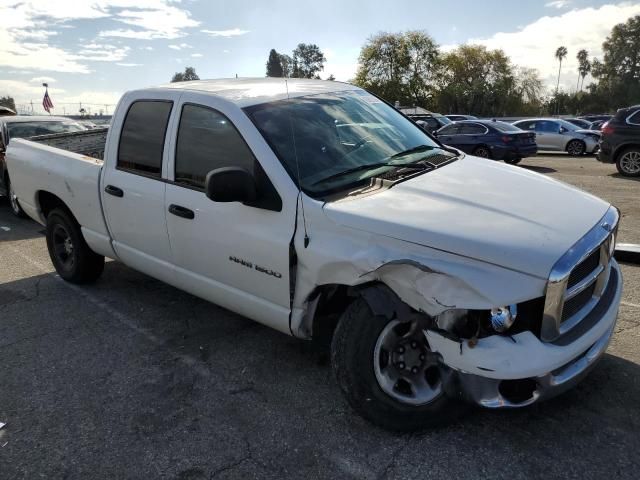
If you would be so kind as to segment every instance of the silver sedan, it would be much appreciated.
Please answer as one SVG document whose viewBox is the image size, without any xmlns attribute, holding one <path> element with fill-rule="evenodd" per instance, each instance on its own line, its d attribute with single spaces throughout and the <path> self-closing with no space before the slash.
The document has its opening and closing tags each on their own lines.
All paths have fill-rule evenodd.
<svg viewBox="0 0 640 480">
<path fill-rule="evenodd" d="M 600 132 L 582 129 L 568 122 L 561 119 L 547 118 L 540 118 L 536 119 L 529 119 L 517 121 L 512 124 L 524 130 L 535 132 L 536 136 L 536 141 L 539 151 L 560 151 L 569 153 L 571 155 L 578 156 L 587 153 L 595 153 L 598 148 L 598 144 L 600 137 Z"/>
</svg>

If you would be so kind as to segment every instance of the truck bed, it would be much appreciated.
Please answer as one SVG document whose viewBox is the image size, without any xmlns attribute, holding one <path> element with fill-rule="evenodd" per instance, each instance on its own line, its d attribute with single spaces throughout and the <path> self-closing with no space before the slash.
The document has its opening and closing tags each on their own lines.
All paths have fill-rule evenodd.
<svg viewBox="0 0 640 480">
<path fill-rule="evenodd" d="M 53 134 L 36 136 L 29 138 L 29 140 L 45 145 L 99 159 L 103 160 L 108 128 L 101 128 L 90 130 L 77 132 Z"/>
<path fill-rule="evenodd" d="M 97 148 L 99 139 L 104 137 L 106 130 L 100 131 L 95 130 L 74 134 L 50 135 L 35 137 L 29 140 L 21 139 L 13 139 L 6 150 L 6 163 L 14 190 L 25 213 L 35 220 L 44 225 L 46 221 L 40 204 L 44 195 L 53 195 L 61 199 L 73 213 L 81 226 L 86 241 L 94 250 L 104 254 L 111 254 L 110 241 L 102 210 L 99 186 L 103 160 L 88 155 L 92 153 L 103 157 L 105 143 L 103 139 L 101 148 Z M 65 149 L 54 147 L 60 143 Z M 77 153 L 69 149 L 79 150 L 84 153 Z"/>
</svg>

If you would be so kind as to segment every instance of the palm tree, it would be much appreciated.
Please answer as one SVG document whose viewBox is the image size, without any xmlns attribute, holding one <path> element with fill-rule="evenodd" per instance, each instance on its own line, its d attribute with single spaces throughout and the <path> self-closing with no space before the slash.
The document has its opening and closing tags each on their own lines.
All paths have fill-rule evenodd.
<svg viewBox="0 0 640 480">
<path fill-rule="evenodd" d="M 590 63 L 588 59 L 588 53 L 585 49 L 581 49 L 578 53 L 576 57 L 578 61 L 578 70 L 579 74 L 578 77 L 578 81 L 576 91 L 577 93 L 580 83 L 581 77 L 583 82 L 590 69 Z M 582 87 L 580 85 L 580 91 L 582 91 Z"/>
<path fill-rule="evenodd" d="M 557 84 L 556 91 L 556 114 L 558 113 L 559 109 L 558 96 L 562 61 L 566 57 L 568 52 L 566 46 L 561 46 L 557 48 L 555 53 L 555 57 L 559 62 L 559 68 Z"/>
</svg>

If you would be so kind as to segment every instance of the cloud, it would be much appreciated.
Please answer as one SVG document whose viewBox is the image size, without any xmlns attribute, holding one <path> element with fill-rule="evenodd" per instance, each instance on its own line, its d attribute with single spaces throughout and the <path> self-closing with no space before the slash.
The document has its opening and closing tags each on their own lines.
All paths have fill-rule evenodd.
<svg viewBox="0 0 640 480">
<path fill-rule="evenodd" d="M 205 33 L 213 37 L 223 37 L 230 38 L 228 37 L 238 36 L 246 34 L 250 32 L 249 30 L 244 30 L 237 28 L 232 29 L 224 30 L 201 30 L 202 33 Z"/>
<path fill-rule="evenodd" d="M 53 83 L 57 81 L 56 79 L 48 76 L 42 76 L 38 77 L 35 77 L 29 80 L 29 82 L 42 84 L 43 83 Z"/>
<path fill-rule="evenodd" d="M 631 16 L 640 14 L 640 4 L 626 2 L 613 5 L 605 5 L 601 7 L 577 9 L 555 16 L 545 16 L 513 32 L 499 32 L 488 38 L 469 39 L 468 43 L 484 45 L 492 49 L 503 49 L 516 65 L 537 68 L 541 74 L 541 78 L 551 87 L 555 88 L 559 62 L 553 57 L 557 47 L 564 46 L 568 48 L 568 55 L 562 64 L 561 87 L 568 91 L 575 90 L 578 75 L 576 54 L 582 49 L 587 50 L 591 58 L 602 58 L 602 43 L 611 32 L 612 27 L 627 20 Z"/>
<path fill-rule="evenodd" d="M 545 7 L 551 8 L 562 9 L 563 9 L 569 6 L 572 2 L 572 0 L 556 0 L 545 3 Z"/>
<path fill-rule="evenodd" d="M 191 57 L 196 58 L 204 57 L 203 56 L 203 54 L 199 53 L 195 53 L 191 54 Z"/>
<path fill-rule="evenodd" d="M 97 61 L 102 61 L 115 62 L 120 61 L 127 57 L 128 52 L 130 51 L 130 47 L 126 46 L 120 46 L 105 44 L 100 44 L 92 43 L 83 46 L 83 48 L 77 52 L 76 58 L 84 60 Z"/>
<path fill-rule="evenodd" d="M 143 66 L 143 64 L 137 63 L 121 63 L 117 62 L 116 65 L 124 67 L 134 67 Z"/>
<path fill-rule="evenodd" d="M 53 43 L 61 29 L 75 27 L 69 23 L 81 20 L 98 20 L 115 22 L 130 26 L 128 29 L 113 29 L 100 32 L 99 37 L 116 37 L 146 39 L 164 38 L 173 39 L 186 35 L 185 29 L 197 26 L 201 23 L 193 19 L 187 10 L 178 6 L 180 0 L 93 0 L 89 2 L 68 2 L 45 0 L 3 0 L 0 4 L 0 65 L 6 65 L 18 70 L 32 69 L 74 73 L 87 73 L 91 71 L 86 61 L 118 61 L 126 57 L 128 50 L 122 49 L 104 49 L 99 52 L 89 52 L 84 45 L 78 53 Z"/>
<path fill-rule="evenodd" d="M 168 48 L 176 50 L 180 50 L 184 49 L 193 48 L 191 45 L 184 43 L 180 43 L 182 44 L 174 44 L 168 45 Z"/>
</svg>

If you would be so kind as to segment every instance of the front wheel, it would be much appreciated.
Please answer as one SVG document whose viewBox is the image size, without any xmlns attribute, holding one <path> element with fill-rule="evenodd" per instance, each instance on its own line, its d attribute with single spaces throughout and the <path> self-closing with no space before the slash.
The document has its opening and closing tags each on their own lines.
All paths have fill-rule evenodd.
<svg viewBox="0 0 640 480">
<path fill-rule="evenodd" d="M 621 154 L 616 162 L 616 166 L 619 173 L 624 176 L 631 177 L 640 177 L 640 149 L 636 148 L 631 148 L 626 150 Z"/>
<path fill-rule="evenodd" d="M 567 152 L 572 156 L 580 156 L 584 154 L 586 150 L 586 147 L 584 142 L 580 140 L 571 140 L 567 145 Z"/>
<path fill-rule="evenodd" d="M 365 300 L 360 297 L 351 303 L 343 315 L 335 331 L 331 347 L 332 364 L 339 386 L 352 408 L 366 419 L 386 429 L 398 431 L 412 431 L 447 423 L 458 417 L 465 408 L 460 401 L 446 396 L 445 387 L 448 368 L 439 362 L 439 355 L 431 351 L 423 333 L 422 314 L 402 321 L 373 314 Z"/>
<path fill-rule="evenodd" d="M 47 217 L 46 237 L 49 254 L 53 264 L 60 277 L 67 281 L 80 284 L 93 282 L 100 276 L 104 268 L 104 257 L 97 254 L 91 250 L 85 241 L 78 223 L 68 212 L 62 209 L 53 209 Z"/>
<path fill-rule="evenodd" d="M 21 207 L 14 190 L 12 184 L 8 178 L 7 181 L 7 191 L 9 202 L 10 207 L 12 212 L 16 217 L 21 218 L 25 218 L 26 214 Z"/>
<path fill-rule="evenodd" d="M 512 158 L 508 159 L 505 159 L 504 162 L 511 165 L 515 165 L 519 163 L 522 159 L 523 158 Z"/>
</svg>

